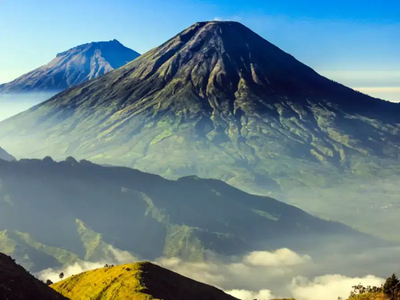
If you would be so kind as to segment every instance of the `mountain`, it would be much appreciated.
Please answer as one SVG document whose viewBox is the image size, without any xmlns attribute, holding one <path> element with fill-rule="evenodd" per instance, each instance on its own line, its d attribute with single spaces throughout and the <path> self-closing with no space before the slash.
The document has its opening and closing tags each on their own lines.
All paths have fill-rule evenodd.
<svg viewBox="0 0 400 300">
<path fill-rule="evenodd" d="M 11 155 L 5 151 L 5 150 L 0 147 L 0 159 L 10 161 L 12 161 L 16 159 Z"/>
<path fill-rule="evenodd" d="M 120 68 L 94 80 L 63 92 L 23 113 L 0 123 L 0 142 L 18 157 L 43 158 L 46 154 L 61 160 L 70 155 L 102 164 L 128 166 L 174 179 L 189 175 L 222 180 L 245 191 L 277 197 L 319 216 L 344 222 L 359 230 L 392 239 L 400 239 L 396 229 L 400 204 L 399 191 L 400 117 L 399 105 L 369 97 L 319 75 L 313 70 L 239 23 L 233 22 L 202 22 L 195 24 L 167 41 Z"/>
<path fill-rule="evenodd" d="M 49 63 L 21 76 L 13 81 L 0 86 L 0 93 L 44 92 L 56 92 L 64 90 L 72 86 L 98 77 L 122 66 L 138 57 L 138 53 L 124 46 L 116 40 L 105 42 L 94 42 L 77 46 L 59 54 Z"/>
<path fill-rule="evenodd" d="M 0 253 L 0 299 L 9 300 L 60 300 L 67 300 L 67 299 L 31 275 L 22 267 L 16 264 L 12 258 Z"/>
<path fill-rule="evenodd" d="M 128 168 L 99 166 L 86 161 L 78 162 L 72 158 L 58 163 L 46 158 L 42 160 L 21 160 L 13 162 L 0 161 L 0 251 L 13 256 L 24 266 L 33 272 L 83 261 L 118 263 L 140 259 L 153 260 L 162 257 L 178 257 L 191 261 L 204 261 L 210 253 L 228 256 L 243 255 L 256 250 L 273 250 L 286 247 L 295 250 L 313 249 L 324 238 L 335 244 L 337 240 L 346 245 L 346 240 L 354 240 L 358 245 L 370 239 L 341 224 L 318 219 L 297 208 L 268 197 L 253 196 L 228 185 L 221 181 L 187 177 L 174 181 Z"/>
<path fill-rule="evenodd" d="M 184 300 L 188 299 L 193 300 L 200 300 L 204 299 L 213 300 L 235 300 L 235 298 L 214 287 L 190 279 L 151 263 L 147 262 L 136 263 L 103 268 L 76 275 L 53 285 L 52 288 L 72 300 L 84 300 L 95 299 L 99 300 L 118 299 L 130 299 L 134 300 L 145 299 Z"/>
</svg>

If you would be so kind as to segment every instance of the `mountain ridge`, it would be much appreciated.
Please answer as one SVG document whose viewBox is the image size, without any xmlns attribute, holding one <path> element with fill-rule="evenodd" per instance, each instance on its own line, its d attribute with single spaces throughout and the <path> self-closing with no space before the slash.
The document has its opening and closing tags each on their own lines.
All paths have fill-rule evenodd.
<svg viewBox="0 0 400 300">
<path fill-rule="evenodd" d="M 376 240 L 338 223 L 318 219 L 297 208 L 268 197 L 261 197 L 247 194 L 220 181 L 188 177 L 175 181 L 167 180 L 159 176 L 127 168 L 99 166 L 86 161 L 78 162 L 72 158 L 58 163 L 48 158 L 42 160 L 21 160 L 13 162 L 0 161 L 0 251 L 13 256 L 28 269 L 36 271 L 51 267 L 58 267 L 80 261 L 107 261 L 118 264 L 115 253 L 124 253 L 125 257 L 153 260 L 162 257 L 178 257 L 191 261 L 204 261 L 210 252 L 222 255 L 240 255 L 262 249 L 272 250 L 287 247 L 294 250 L 320 243 L 319 237 L 353 237 L 358 243 Z M 111 224 L 103 220 L 113 220 Z"/>
</svg>

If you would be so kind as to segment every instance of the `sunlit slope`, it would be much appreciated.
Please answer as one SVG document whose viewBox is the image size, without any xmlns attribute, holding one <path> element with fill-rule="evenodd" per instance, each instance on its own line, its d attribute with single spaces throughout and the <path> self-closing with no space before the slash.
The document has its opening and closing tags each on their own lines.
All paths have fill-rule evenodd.
<svg viewBox="0 0 400 300">
<path fill-rule="evenodd" d="M 66 297 L 72 300 L 88 300 L 92 299 L 101 300 L 148 300 L 152 299 L 175 300 L 201 300 L 205 299 L 214 300 L 232 300 L 237 299 L 213 287 L 190 279 L 168 270 L 148 262 L 136 263 L 104 268 L 86 272 L 69 278 L 53 285 L 51 287 Z"/>
<path fill-rule="evenodd" d="M 50 288 L 30 274 L 22 267 L 15 263 L 15 261 L 10 257 L 0 253 L 0 299 L 5 300 L 67 300 L 67 299 Z"/>
</svg>

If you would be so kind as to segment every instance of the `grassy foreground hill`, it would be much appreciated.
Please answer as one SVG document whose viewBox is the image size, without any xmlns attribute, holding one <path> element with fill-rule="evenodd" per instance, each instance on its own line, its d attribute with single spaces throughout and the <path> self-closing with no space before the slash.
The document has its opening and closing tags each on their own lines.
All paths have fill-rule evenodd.
<svg viewBox="0 0 400 300">
<path fill-rule="evenodd" d="M 117 258 L 122 250 L 133 261 L 133 257 L 151 260 L 161 257 L 178 257 L 193 261 L 203 261 L 210 251 L 223 255 L 241 255 L 258 250 L 273 250 L 286 247 L 295 250 L 301 248 L 312 249 L 322 238 L 333 243 L 347 241 L 349 237 L 358 244 L 366 237 L 341 224 L 318 219 L 297 208 L 280 202 L 272 198 L 250 195 L 220 181 L 201 179 L 197 177 L 187 177 L 174 181 L 128 168 L 100 166 L 86 161 L 78 162 L 72 158 L 59 163 L 47 158 L 43 160 L 23 160 L 12 162 L 0 161 L 0 250 L 13 256 L 31 270 L 36 271 L 50 267 L 56 267 L 82 260 L 119 262 Z"/>
<path fill-rule="evenodd" d="M 3 300 L 67 300 L 67 299 L 30 274 L 22 267 L 16 264 L 12 258 L 1 253 L 0 254 L 0 299 Z"/>
<path fill-rule="evenodd" d="M 88 300 L 92 299 L 101 300 L 149 300 L 153 299 L 174 300 L 201 300 L 205 299 L 212 300 L 235 300 L 235 298 L 214 287 L 198 282 L 148 262 L 141 262 L 139 263 L 129 264 L 98 269 L 73 276 L 51 286 L 55 290 L 66 297 L 72 300 Z"/>
</svg>

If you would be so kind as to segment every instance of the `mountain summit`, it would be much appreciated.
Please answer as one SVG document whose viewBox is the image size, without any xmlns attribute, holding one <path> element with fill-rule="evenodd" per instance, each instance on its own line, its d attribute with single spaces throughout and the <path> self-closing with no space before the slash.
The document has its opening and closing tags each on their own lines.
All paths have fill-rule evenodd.
<svg viewBox="0 0 400 300">
<path fill-rule="evenodd" d="M 21 114 L 0 123 L 0 138 L 3 145 L 18 157 L 43 157 L 47 155 L 60 159 L 70 156 L 88 159 L 101 163 L 123 165 L 173 178 L 193 174 L 203 177 L 220 179 L 247 191 L 264 193 L 271 190 L 280 194 L 289 189 L 324 189 L 345 183 L 355 187 L 354 180 L 384 176 L 397 176 L 397 170 L 400 145 L 399 105 L 370 97 L 327 79 L 238 22 L 201 22 L 193 25 L 167 41 L 120 68 L 92 81 L 68 90 Z M 347 195 L 329 200 L 317 207 L 313 201 L 301 202 L 285 194 L 285 199 L 314 213 L 324 212 L 323 217 L 350 222 L 352 226 L 357 226 L 355 218 L 349 214 L 347 219 L 343 220 L 343 208 L 339 202 L 345 206 L 365 198 L 365 193 L 361 196 Z M 379 228 L 374 225 L 362 230 L 374 232 Z M 306 199 L 316 199 L 314 195 L 302 197 Z M 328 194 L 322 199 L 330 199 Z"/>
<path fill-rule="evenodd" d="M 105 42 L 94 42 L 77 46 L 64 52 L 58 54 L 51 62 L 20 77 L 9 83 L 0 85 L 0 93 L 4 92 L 9 93 L 37 91 L 60 91 L 72 86 L 97 77 L 109 72 L 120 67 L 139 56 L 138 53 L 124 46 L 116 40 Z"/>
</svg>

